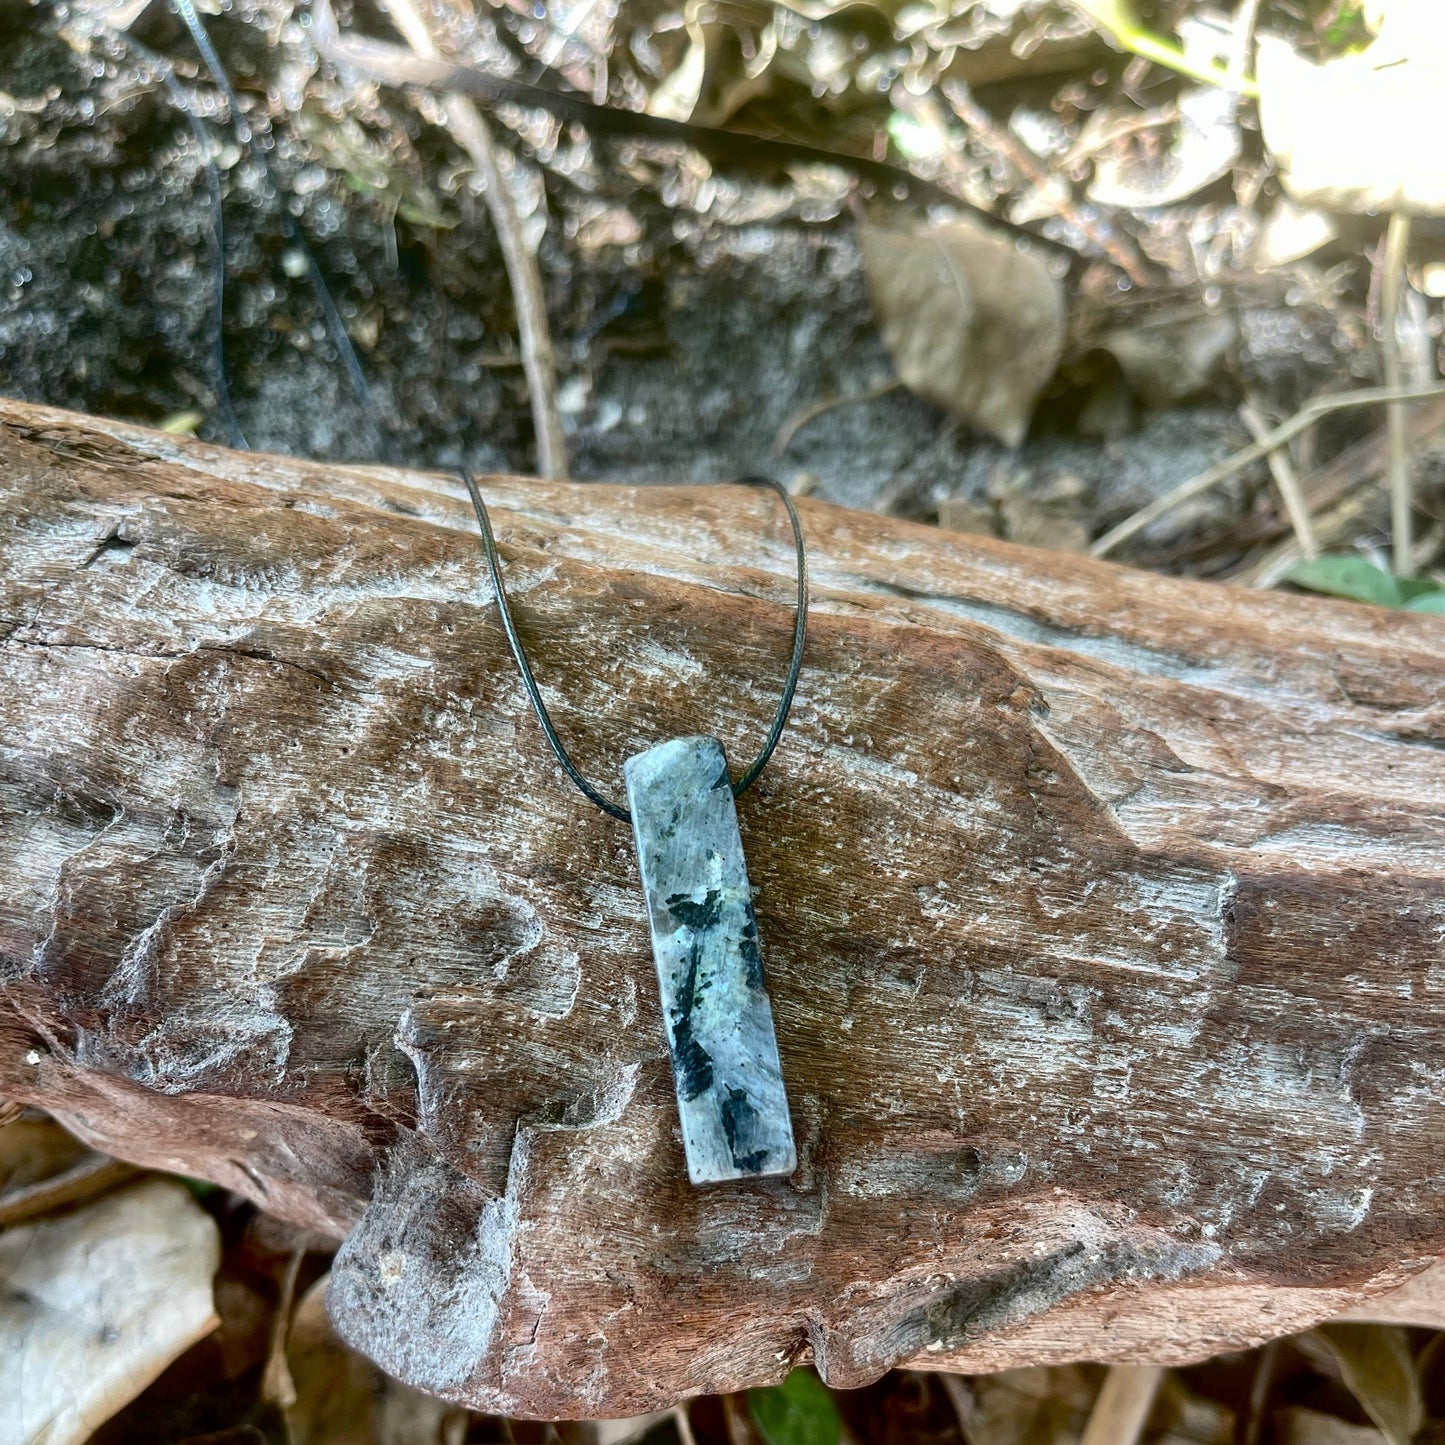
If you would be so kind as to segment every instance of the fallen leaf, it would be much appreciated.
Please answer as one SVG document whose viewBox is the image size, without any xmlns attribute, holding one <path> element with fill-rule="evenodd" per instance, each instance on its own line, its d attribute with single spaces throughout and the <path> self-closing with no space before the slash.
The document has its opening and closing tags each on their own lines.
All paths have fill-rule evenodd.
<svg viewBox="0 0 1445 1445">
<path fill-rule="evenodd" d="M 1323 210 L 1301 207 L 1285 194 L 1262 223 L 1253 248 L 1253 262 L 1262 269 L 1288 265 L 1309 255 L 1338 236 L 1338 227 L 1332 218 Z"/>
<path fill-rule="evenodd" d="M 27 1112 L 0 1129 L 0 1196 L 32 1185 L 64 1172 L 92 1155 L 92 1151 L 50 1118 L 36 1112 Z"/>
<path fill-rule="evenodd" d="M 1163 407 L 1198 395 L 1216 379 L 1239 338 L 1238 323 L 1228 315 L 1207 314 L 1194 316 L 1182 322 L 1138 326 L 1114 331 L 1101 338 L 1100 347 L 1114 356 L 1133 392 L 1150 406 Z"/>
<path fill-rule="evenodd" d="M 974 1379 L 972 1408 L 960 1422 L 966 1445 L 1076 1445 L 1105 1373 L 1097 1366 L 1072 1366 L 1015 1369 Z"/>
<path fill-rule="evenodd" d="M 1019 544 L 1081 554 L 1087 551 L 1092 536 L 1089 526 L 1076 514 L 1071 515 L 1022 494 L 1002 498 L 998 506 L 1005 537 Z"/>
<path fill-rule="evenodd" d="M 875 312 L 901 382 L 916 394 L 1015 447 L 1023 438 L 1037 397 L 1058 366 L 1064 338 L 1063 290 L 1044 263 L 1005 236 L 974 223 L 959 222 L 907 233 L 867 226 L 862 229 L 863 255 Z"/>
<path fill-rule="evenodd" d="M 1401 210 L 1418 214 L 1445 215 L 1445 169 L 1439 157 L 1440 76 L 1445 70 L 1445 7 L 1436 0 L 1391 0 L 1375 42 L 1364 50 L 1317 65 L 1296 54 L 1285 40 L 1264 36 L 1259 40 L 1257 65 L 1262 133 L 1289 192 L 1299 201 L 1357 214 Z"/>
<path fill-rule="evenodd" d="M 304 1295 L 292 1314 L 286 1356 L 295 1396 L 285 1414 L 291 1445 L 441 1445 L 445 1422 L 456 1408 L 414 1390 L 384 1375 L 375 1365 L 341 1341 L 332 1328 L 323 1300 L 329 1276 L 323 1276 Z"/>
<path fill-rule="evenodd" d="M 1419 1380 L 1407 1333 L 1400 1326 L 1335 1323 L 1320 1325 L 1312 1334 L 1325 1342 L 1338 1363 L 1345 1384 L 1391 1445 L 1409 1445 L 1425 1419 Z"/>
<path fill-rule="evenodd" d="M 1236 116 L 1237 98 L 1215 87 L 1186 90 L 1178 99 L 1179 115 L 1169 149 L 1156 153 L 1129 144 L 1095 158 L 1094 175 L 1087 189 L 1090 199 L 1101 205 L 1129 209 L 1169 206 L 1184 200 L 1227 174 L 1241 154 L 1242 144 Z"/>
<path fill-rule="evenodd" d="M 1280 1412 L 1276 1417 L 1275 1437 L 1279 1445 L 1383 1445 L 1383 1437 L 1376 1428 L 1353 1425 L 1325 1413 L 1299 1407 L 1291 1407 Z"/>
<path fill-rule="evenodd" d="M 212 1278 L 219 1264 L 220 1244 L 215 1223 L 181 1184 L 152 1178 L 60 1216 L 17 1227 L 0 1234 L 0 1396 L 8 1405 L 0 1415 L 0 1445 L 80 1445 L 111 1415 L 135 1398 L 174 1360 L 219 1323 L 212 1303 Z"/>
</svg>

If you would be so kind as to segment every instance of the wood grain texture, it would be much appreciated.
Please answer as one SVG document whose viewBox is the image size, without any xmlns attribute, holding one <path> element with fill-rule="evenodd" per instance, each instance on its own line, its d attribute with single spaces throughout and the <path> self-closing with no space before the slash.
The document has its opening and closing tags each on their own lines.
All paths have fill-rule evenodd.
<svg viewBox="0 0 1445 1445">
<path fill-rule="evenodd" d="M 0 985 L 0 1094 L 41 1104 L 103 1149 L 233 1186 L 287 1217 L 344 1235 L 330 1301 L 341 1333 L 410 1383 L 486 1409 L 549 1417 L 633 1413 L 690 1393 L 772 1381 L 810 1353 L 833 1384 L 857 1385 L 909 1359 L 972 1370 L 1077 1358 L 1180 1362 L 1291 1330 L 1364 1302 L 1445 1255 L 1445 623 L 1328 601 L 1192 584 L 814 504 L 805 506 L 817 597 L 807 663 L 785 744 L 739 809 L 799 1142 L 794 1177 L 696 1190 L 687 1183 L 631 838 L 558 777 L 507 657 L 461 485 L 435 476 L 243 456 L 124 426 L 0 402 Z M 670 734 L 710 733 L 749 756 L 770 714 L 789 651 L 792 558 L 785 518 L 756 490 L 549 484 L 487 479 L 516 609 L 554 713 L 588 774 L 616 788 L 623 758 Z"/>
</svg>

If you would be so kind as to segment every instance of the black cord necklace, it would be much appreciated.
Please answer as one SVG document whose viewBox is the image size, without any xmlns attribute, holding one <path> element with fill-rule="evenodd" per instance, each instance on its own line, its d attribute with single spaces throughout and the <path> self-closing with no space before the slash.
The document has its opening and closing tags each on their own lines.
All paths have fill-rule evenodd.
<svg viewBox="0 0 1445 1445">
<path fill-rule="evenodd" d="M 646 901 L 689 1174 L 693 1184 L 790 1174 L 796 1166 L 796 1153 L 734 801 L 757 780 L 782 737 L 800 674 L 805 646 L 809 596 L 807 558 L 801 523 L 793 498 L 773 479 L 750 477 L 741 481 L 770 488 L 783 500 L 793 532 L 797 561 L 797 597 L 792 654 L 780 702 L 762 750 L 736 783 L 729 776 L 722 742 L 705 735 L 665 741 L 629 758 L 624 765 L 628 807 L 612 801 L 590 784 L 571 759 L 549 715 L 520 639 L 505 591 L 490 517 L 473 476 L 462 473 L 480 529 L 503 628 L 531 705 L 558 762 L 579 790 L 608 815 L 631 824 Z"/>
</svg>

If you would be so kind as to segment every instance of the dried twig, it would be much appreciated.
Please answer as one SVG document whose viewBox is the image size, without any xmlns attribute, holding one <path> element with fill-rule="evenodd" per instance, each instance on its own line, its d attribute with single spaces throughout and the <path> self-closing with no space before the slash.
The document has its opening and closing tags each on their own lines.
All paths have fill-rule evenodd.
<svg viewBox="0 0 1445 1445">
<path fill-rule="evenodd" d="M 685 1402 L 676 1405 L 670 1413 L 682 1445 L 696 1445 L 696 1439 L 692 1428 L 688 1406 Z"/>
<path fill-rule="evenodd" d="M 774 441 L 772 451 L 775 456 L 781 456 L 788 448 L 798 431 L 815 419 L 831 410 L 844 406 L 868 403 L 887 395 L 902 385 L 896 377 L 875 384 L 858 394 L 828 396 L 807 405 L 792 414 L 781 426 Z"/>
<path fill-rule="evenodd" d="M 950 79 L 943 82 L 941 89 L 958 119 L 984 144 L 1003 156 L 1035 186 L 1055 188 L 1058 194 L 1058 211 L 1060 216 L 1095 245 L 1137 286 L 1148 286 L 1150 279 L 1148 271 L 1136 248 L 1106 225 L 1101 225 L 1075 202 L 1067 181 L 1019 141 L 1004 127 L 998 126 L 987 112 L 977 104 L 968 88 L 962 81 Z"/>
<path fill-rule="evenodd" d="M 1382 259 L 1380 324 L 1383 379 L 1387 388 L 1398 390 L 1403 380 L 1397 325 L 1405 263 L 1412 221 L 1407 212 L 1395 211 L 1390 217 Z M 1412 484 L 1406 434 L 1406 411 L 1402 400 L 1387 404 L 1386 417 L 1389 455 L 1387 481 L 1391 504 L 1393 563 L 1397 576 L 1407 577 L 1413 574 L 1412 539 Z"/>
<path fill-rule="evenodd" d="M 261 1378 L 261 1398 L 284 1411 L 297 1404 L 297 1392 L 287 1353 L 296 1283 L 306 1250 L 298 1248 L 293 1250 L 280 1282 L 279 1298 L 272 1318 L 267 1355 Z"/>
<path fill-rule="evenodd" d="M 1103 557 L 1175 508 L 1218 485 L 1287 443 L 1322 417 L 1338 411 L 1364 406 L 1419 400 L 1445 395 L 1445 382 L 1397 389 L 1386 387 L 1365 389 L 1315 398 L 1292 417 L 1271 431 L 1263 438 L 1177 486 L 1168 493 L 1137 511 L 1094 542 L 1089 555 Z"/>
<path fill-rule="evenodd" d="M 976 1413 L 973 1393 L 964 1377 L 952 1372 L 940 1371 L 934 1377 L 941 1383 L 954 1411 L 960 1432 L 968 1445 L 973 1445 L 972 1423 Z"/>
<path fill-rule="evenodd" d="M 752 1436 L 738 1403 L 738 1396 L 732 1393 L 722 1395 L 722 1401 L 725 1427 L 729 1445 L 752 1445 Z"/>
<path fill-rule="evenodd" d="M 1251 1386 L 1249 1401 L 1249 1415 L 1246 1422 L 1241 1445 L 1259 1445 L 1266 1406 L 1277 1360 L 1279 1341 L 1269 1341 L 1261 1352 Z"/>
<path fill-rule="evenodd" d="M 1369 499 L 1361 491 L 1384 476 L 1387 468 L 1386 428 L 1382 426 L 1317 470 L 1300 479 L 1318 543 L 1325 548 L 1356 526 L 1369 508 Z M 1228 579 L 1233 583 L 1264 587 L 1273 586 L 1303 555 L 1296 537 L 1292 534 L 1251 559 Z M 1445 396 L 1411 410 L 1407 425 L 1407 439 L 1412 450 L 1420 448 L 1445 427 Z M 1415 562 L 1421 563 L 1417 545 Z"/>
<path fill-rule="evenodd" d="M 1109 1370 L 1080 1441 L 1080 1445 L 1134 1445 L 1140 1438 L 1165 1372 L 1163 1367 L 1116 1365 Z"/>
<path fill-rule="evenodd" d="M 478 182 L 500 243 L 516 306 L 519 340 L 536 435 L 538 472 L 546 479 L 564 479 L 567 474 L 566 446 L 558 404 L 555 360 L 540 274 L 534 257 L 523 236 L 521 224 L 499 166 L 490 128 L 471 99 L 451 92 L 445 96 L 444 107 L 450 129 L 475 166 Z M 416 56 L 434 62 L 443 58 L 428 25 L 413 0 L 382 0 L 382 6 Z M 356 65 L 356 57 L 342 44 L 330 6 L 323 0 L 313 8 L 313 30 L 319 52 L 338 63 Z"/>
<path fill-rule="evenodd" d="M 1318 556 L 1320 550 L 1303 490 L 1287 448 L 1277 447 L 1267 453 L 1266 460 L 1279 492 L 1303 557 L 1312 559 Z M 1252 398 L 1241 407 L 1240 414 L 1247 429 L 1256 442 L 1262 442 L 1268 434 L 1269 427 L 1257 403 Z"/>
</svg>

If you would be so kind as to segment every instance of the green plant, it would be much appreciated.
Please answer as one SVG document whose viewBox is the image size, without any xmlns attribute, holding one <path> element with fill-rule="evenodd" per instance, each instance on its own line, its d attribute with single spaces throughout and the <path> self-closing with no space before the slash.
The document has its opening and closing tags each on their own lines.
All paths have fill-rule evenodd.
<svg viewBox="0 0 1445 1445">
<path fill-rule="evenodd" d="M 754 1423 L 768 1445 L 838 1445 L 842 1434 L 841 1416 L 831 1393 L 812 1370 L 799 1368 L 792 1371 L 781 1385 L 747 1391 L 748 1406 Z"/>
<path fill-rule="evenodd" d="M 1399 578 L 1355 554 L 1332 554 L 1295 564 L 1285 575 L 1284 580 L 1306 590 L 1386 607 L 1445 615 L 1445 591 L 1433 580 L 1422 578 Z"/>
</svg>

